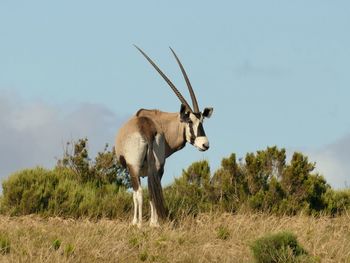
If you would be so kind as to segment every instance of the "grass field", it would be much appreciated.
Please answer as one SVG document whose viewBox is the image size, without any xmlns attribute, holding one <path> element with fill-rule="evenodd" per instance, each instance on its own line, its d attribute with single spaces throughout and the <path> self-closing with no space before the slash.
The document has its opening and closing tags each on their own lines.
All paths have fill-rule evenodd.
<svg viewBox="0 0 350 263">
<path fill-rule="evenodd" d="M 350 262 L 350 218 L 346 215 L 336 218 L 322 217 L 316 218 L 307 216 L 279 217 L 261 214 L 241 214 L 235 215 L 227 214 L 215 215 L 203 214 L 194 219 L 186 218 L 177 223 L 166 223 L 157 229 L 149 228 L 146 223 L 141 230 L 124 221 L 103 219 L 97 221 L 54 218 L 44 218 L 36 216 L 10 217 L 0 216 L 0 234 L 2 239 L 7 239 L 10 244 L 10 249 L 0 255 L 0 262 L 254 262 L 249 246 L 255 239 L 266 234 L 287 230 L 296 234 L 301 245 L 312 255 L 316 262 Z"/>
</svg>

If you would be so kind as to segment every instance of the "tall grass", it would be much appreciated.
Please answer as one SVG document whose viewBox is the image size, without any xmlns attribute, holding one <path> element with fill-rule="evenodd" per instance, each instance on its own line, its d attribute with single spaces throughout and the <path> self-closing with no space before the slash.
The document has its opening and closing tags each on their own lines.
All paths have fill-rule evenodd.
<svg viewBox="0 0 350 263">
<path fill-rule="evenodd" d="M 6 237 L 10 242 L 11 248 L 9 252 L 0 256 L 0 262 L 130 262 L 244 262 L 254 262 L 254 256 L 249 247 L 257 238 L 266 236 L 270 233 L 278 233 L 282 231 L 292 232 L 297 238 L 298 242 L 315 262 L 330 263 L 343 263 L 350 262 L 350 243 L 349 218 L 345 215 L 334 218 L 327 217 L 295 216 L 291 217 L 260 214 L 206 214 L 198 214 L 195 219 L 191 216 L 182 218 L 179 222 L 167 222 L 157 229 L 151 228 L 146 225 L 141 229 L 131 226 L 129 220 L 111 220 L 103 219 L 99 220 L 50 218 L 31 216 L 14 217 L 0 216 L 0 233 L 6 233 Z M 298 262 L 311 262 L 301 260 Z"/>
</svg>

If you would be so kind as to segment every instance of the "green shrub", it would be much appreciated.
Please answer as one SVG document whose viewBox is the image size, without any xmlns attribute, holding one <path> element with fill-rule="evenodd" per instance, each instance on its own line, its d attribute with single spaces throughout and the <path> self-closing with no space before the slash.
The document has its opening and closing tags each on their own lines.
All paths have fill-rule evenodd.
<svg viewBox="0 0 350 263">
<path fill-rule="evenodd" d="M 57 186 L 59 181 L 59 175 L 42 168 L 37 168 L 33 169 L 27 169 L 16 173 L 10 176 L 7 180 L 3 182 L 3 198 L 2 203 L 3 209 L 10 211 L 10 214 L 16 215 L 23 214 L 38 213 L 47 209 L 54 190 Z"/>
<path fill-rule="evenodd" d="M 208 212 L 228 212 L 232 213 L 241 210 L 249 210 L 281 214 L 294 215 L 302 211 L 311 214 L 326 213 L 332 215 L 340 215 L 350 208 L 350 190 L 342 191 L 333 191 L 322 176 L 312 173 L 315 167 L 315 163 L 310 163 L 307 157 L 300 153 L 294 153 L 291 161 L 287 165 L 285 150 L 279 150 L 276 146 L 254 153 L 247 153 L 245 160 L 241 159 L 237 162 L 235 154 L 231 154 L 228 158 L 223 158 L 221 167 L 211 176 L 209 163 L 205 160 L 192 163 L 172 184 L 164 189 L 164 196 L 170 219 L 178 220 L 185 216 Z M 93 159 L 88 156 L 87 139 L 82 139 L 74 144 L 68 144 L 62 159 L 58 161 L 57 166 L 52 170 L 40 168 L 28 169 L 14 173 L 8 179 L 3 182 L 3 194 L 0 198 L 0 212 L 11 215 L 40 214 L 46 216 L 81 217 L 98 218 L 102 217 L 113 218 L 121 218 L 130 217 L 133 204 L 131 193 L 127 191 L 130 181 L 127 172 L 121 168 L 116 159 L 114 151 L 108 151 L 108 146 Z M 144 194 L 144 213 L 149 215 L 148 193 L 145 189 Z"/>
<path fill-rule="evenodd" d="M 324 202 L 326 205 L 326 212 L 331 215 L 339 215 L 350 208 L 350 190 L 340 190 L 336 191 L 331 189 L 328 189 L 326 193 L 324 195 Z"/>
<path fill-rule="evenodd" d="M 8 235 L 5 233 L 0 233 L 0 254 L 6 254 L 10 253 L 10 241 Z"/>
<path fill-rule="evenodd" d="M 54 250 L 58 250 L 59 249 L 61 245 L 61 241 L 59 239 L 55 239 L 52 243 L 52 247 Z"/>
<path fill-rule="evenodd" d="M 252 208 L 254 210 L 263 210 L 264 207 L 265 191 L 261 190 L 256 193 L 256 194 L 249 197 L 248 201 L 250 208 Z"/>
<path fill-rule="evenodd" d="M 215 203 L 210 200 L 210 198 L 212 187 L 209 182 L 209 175 L 210 171 L 208 162 L 206 161 L 194 162 L 185 172 L 184 170 L 181 177 L 175 180 L 175 182 L 164 190 L 164 194 L 169 214 L 172 219 L 178 219 L 184 216 L 191 215 L 195 216 L 199 213 L 207 212 L 212 210 Z"/>
<path fill-rule="evenodd" d="M 299 262 L 300 259 L 307 255 L 306 251 L 302 247 L 297 241 L 296 237 L 294 234 L 287 232 L 282 232 L 280 233 L 267 235 L 258 239 L 251 245 L 251 249 L 253 253 L 256 263 L 278 263 Z"/>
<path fill-rule="evenodd" d="M 127 172 L 116 159 L 116 156 L 113 148 L 109 151 L 109 145 L 106 143 L 104 150 L 98 153 L 94 159 L 90 158 L 88 151 L 88 138 L 84 138 L 72 143 L 67 143 L 64 152 L 63 157 L 57 161 L 57 168 L 66 168 L 73 172 L 76 180 L 83 183 L 89 182 L 93 182 L 99 185 L 114 183 L 119 186 L 123 186 L 127 188 L 131 187 L 130 179 Z"/>
<path fill-rule="evenodd" d="M 65 168 L 55 169 L 51 171 L 40 168 L 22 170 L 12 175 L 3 183 L 2 212 L 12 215 L 23 215 L 35 213 L 50 216 L 79 217 L 83 217 L 97 218 L 101 217 L 116 218 L 116 217 L 123 218 L 127 216 L 132 207 L 132 203 L 131 194 L 114 183 L 108 183 L 101 185 L 97 185 L 93 182 L 82 183 L 77 180 L 74 173 L 70 170 Z"/>
</svg>

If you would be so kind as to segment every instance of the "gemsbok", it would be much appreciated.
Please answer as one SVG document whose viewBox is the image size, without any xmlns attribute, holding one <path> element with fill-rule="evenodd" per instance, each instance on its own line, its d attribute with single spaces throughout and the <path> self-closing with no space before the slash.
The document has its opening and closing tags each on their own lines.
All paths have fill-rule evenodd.
<svg viewBox="0 0 350 263">
<path fill-rule="evenodd" d="M 167 217 L 165 208 L 163 193 L 161 185 L 161 181 L 164 171 L 165 160 L 174 153 L 184 148 L 187 142 L 193 145 L 201 151 L 205 151 L 209 149 L 209 142 L 204 130 L 203 125 L 204 118 L 209 118 L 212 114 L 214 108 L 206 108 L 201 112 L 198 105 L 195 94 L 183 66 L 174 51 L 170 48 L 181 70 L 189 91 L 192 100 L 193 110 L 175 86 L 153 61 L 139 47 L 135 46 L 169 85 L 181 102 L 180 112 L 171 113 L 154 110 L 141 109 L 124 124 L 120 129 L 116 137 L 115 151 L 118 160 L 129 172 L 133 189 L 134 216 L 131 223 L 141 228 L 142 222 L 142 205 L 143 201 L 140 177 L 148 176 L 148 188 L 150 196 L 150 206 L 151 210 L 150 225 L 154 227 L 159 226 L 158 218 L 163 218 Z"/>
</svg>

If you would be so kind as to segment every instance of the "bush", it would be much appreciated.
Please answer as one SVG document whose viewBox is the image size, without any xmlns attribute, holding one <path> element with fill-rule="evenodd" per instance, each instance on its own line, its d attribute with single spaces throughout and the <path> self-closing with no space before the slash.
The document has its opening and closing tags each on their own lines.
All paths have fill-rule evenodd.
<svg viewBox="0 0 350 263">
<path fill-rule="evenodd" d="M 295 235 L 291 233 L 287 232 L 282 232 L 280 233 L 267 235 L 258 239 L 251 245 L 251 249 L 253 253 L 256 263 L 277 263 L 300 262 L 301 259 L 304 259 L 307 254 L 306 252 L 298 242 Z"/>
<path fill-rule="evenodd" d="M 114 148 L 110 151 L 108 148 L 108 144 L 106 144 L 104 150 L 98 153 L 94 160 L 91 159 L 88 153 L 88 139 L 84 138 L 72 143 L 67 143 L 62 159 L 57 160 L 57 168 L 66 168 L 73 172 L 77 181 L 85 183 L 88 182 L 93 182 L 99 185 L 114 183 L 119 186 L 123 186 L 127 188 L 131 187 L 130 177 L 127 172 L 116 159 Z"/>
<path fill-rule="evenodd" d="M 233 213 L 242 209 L 272 213 L 294 215 L 302 211 L 311 214 L 326 213 L 332 215 L 340 215 L 350 208 L 350 190 L 344 191 L 333 191 L 323 177 L 312 172 L 315 167 L 315 163 L 310 163 L 307 157 L 300 153 L 294 153 L 289 164 L 286 163 L 286 154 L 284 149 L 280 150 L 275 146 L 255 153 L 247 153 L 245 161 L 241 157 L 237 163 L 235 154 L 231 154 L 228 158 L 223 158 L 220 168 L 212 175 L 208 161 L 204 160 L 192 163 L 172 184 L 164 189 L 164 195 L 170 218 L 176 220 L 189 215 L 195 216 L 200 213 L 209 212 L 226 212 Z M 74 144 L 67 144 L 67 148 L 62 159 L 58 160 L 57 166 L 52 170 L 48 170 L 41 168 L 27 169 L 13 174 L 3 182 L 3 194 L 0 198 L 0 212 L 12 215 L 39 214 L 51 216 L 100 218 L 100 217 L 115 218 L 129 217 L 132 209 L 132 195 L 126 190 L 130 185 L 129 175 L 116 160 L 114 151 L 108 151 L 108 145 L 99 153 L 95 159 L 91 159 L 88 154 L 87 139 L 82 139 Z M 148 204 L 148 191 L 144 190 L 144 204 Z M 144 205 L 144 212 L 149 214 L 149 205 Z"/>
<path fill-rule="evenodd" d="M 331 189 L 327 189 L 329 190 L 324 194 L 324 203 L 326 204 L 326 208 L 325 209 L 328 214 L 333 215 L 339 215 L 343 213 L 345 211 L 350 208 L 350 190 L 345 190 L 335 191 Z"/>
<path fill-rule="evenodd" d="M 3 182 L 3 190 L 2 209 L 4 209 L 12 215 L 36 213 L 47 210 L 51 198 L 55 188 L 56 188 L 60 179 L 58 174 L 41 168 L 37 168 L 33 169 L 29 169 L 18 172 L 10 176 L 7 180 Z"/>
<path fill-rule="evenodd" d="M 210 169 L 207 161 L 200 161 L 192 164 L 188 169 L 184 171 L 181 177 L 175 180 L 175 182 L 164 190 L 164 194 L 170 217 L 173 219 L 178 219 L 184 216 L 191 215 L 195 216 L 199 213 L 207 212 L 213 210 L 213 202 L 210 201 L 211 190 L 212 188 L 210 184 Z"/>
<path fill-rule="evenodd" d="M 60 239 L 55 239 L 52 243 L 52 247 L 54 250 L 58 250 L 60 248 L 61 244 L 62 243 Z"/>
<path fill-rule="evenodd" d="M 76 218 L 85 216 L 91 218 L 107 217 L 112 218 L 129 216 L 128 213 L 131 209 L 132 205 L 131 195 L 123 188 L 113 183 L 97 185 L 93 182 L 82 183 L 77 180 L 74 173 L 70 169 L 60 168 L 51 171 L 40 168 L 22 170 L 10 176 L 3 184 L 2 212 L 12 215 L 22 215 L 35 213 L 44 215 L 55 216 L 74 217 Z"/>
<path fill-rule="evenodd" d="M 183 178 L 175 179 L 175 182 L 164 190 L 164 194 L 167 208 L 169 212 L 169 216 L 173 219 L 179 219 L 185 216 L 191 215 L 195 216 L 200 213 L 207 212 L 211 210 L 211 204 L 207 200 L 206 191 L 200 187 L 196 185 L 190 185 L 184 182 Z"/>
</svg>

